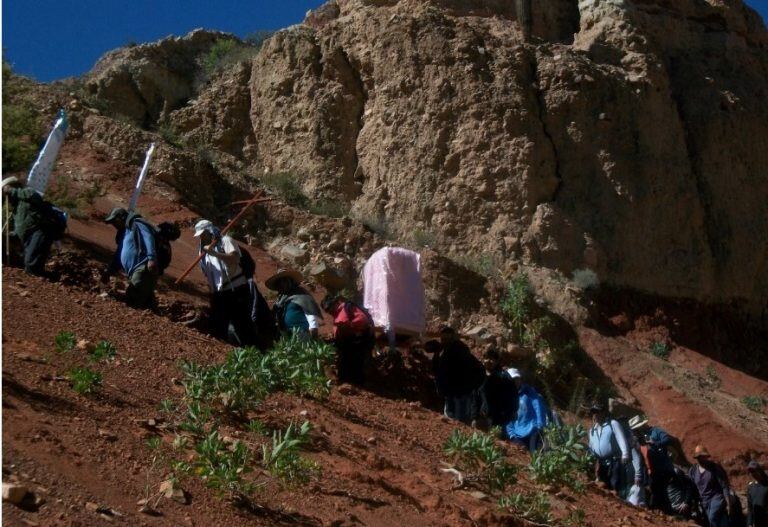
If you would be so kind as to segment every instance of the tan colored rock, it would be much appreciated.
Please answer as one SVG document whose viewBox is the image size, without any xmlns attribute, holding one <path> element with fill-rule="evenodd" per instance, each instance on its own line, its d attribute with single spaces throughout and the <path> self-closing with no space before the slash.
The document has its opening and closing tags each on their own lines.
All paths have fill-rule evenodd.
<svg viewBox="0 0 768 527">
<path fill-rule="evenodd" d="M 2 487 L 2 498 L 4 502 L 8 502 L 17 505 L 23 501 L 28 491 L 27 487 L 18 483 L 3 482 Z"/>
</svg>

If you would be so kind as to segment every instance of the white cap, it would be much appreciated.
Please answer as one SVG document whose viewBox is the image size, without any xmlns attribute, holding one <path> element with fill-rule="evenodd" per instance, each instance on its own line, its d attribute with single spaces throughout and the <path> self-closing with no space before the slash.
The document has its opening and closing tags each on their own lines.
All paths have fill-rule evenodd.
<svg viewBox="0 0 768 527">
<path fill-rule="evenodd" d="M 205 219 L 201 219 L 196 223 L 194 228 L 195 230 L 194 237 L 198 237 L 202 235 L 202 233 L 214 226 L 211 221 Z"/>
<path fill-rule="evenodd" d="M 517 368 L 509 368 L 508 367 L 507 372 L 512 379 L 518 378 L 522 378 L 522 376 L 520 372 Z"/>
</svg>

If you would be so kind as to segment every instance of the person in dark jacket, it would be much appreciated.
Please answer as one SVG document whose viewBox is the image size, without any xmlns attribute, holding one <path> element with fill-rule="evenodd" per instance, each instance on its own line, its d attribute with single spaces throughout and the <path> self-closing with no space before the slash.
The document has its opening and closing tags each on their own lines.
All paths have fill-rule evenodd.
<svg viewBox="0 0 768 527">
<path fill-rule="evenodd" d="M 667 484 L 666 492 L 671 514 L 681 516 L 686 519 L 699 519 L 700 514 L 700 501 L 697 487 L 686 473 L 678 467 L 674 467 L 672 475 Z"/>
<path fill-rule="evenodd" d="M 707 449 L 701 445 L 697 445 L 693 456 L 697 463 L 690 467 L 688 475 L 697 487 L 704 512 L 709 522 L 709 527 L 732 527 L 729 519 L 730 509 L 730 487 L 726 473 L 722 466 L 712 461 Z"/>
<path fill-rule="evenodd" d="M 502 369 L 500 353 L 494 347 L 490 347 L 484 352 L 483 365 L 487 374 L 482 387 L 482 405 L 481 412 L 490 419 L 491 426 L 501 426 L 503 438 L 507 438 L 506 431 L 507 425 L 515 419 L 518 407 L 518 389 L 515 383 L 506 370 Z"/>
<path fill-rule="evenodd" d="M 265 283 L 266 287 L 279 293 L 278 298 L 273 307 L 276 321 L 280 331 L 287 334 L 296 333 L 304 337 L 318 338 L 319 326 L 322 322 L 322 314 L 319 307 L 313 297 L 299 285 L 302 279 L 301 274 L 295 271 L 280 268 L 276 273 L 267 279 Z"/>
<path fill-rule="evenodd" d="M 116 228 L 116 242 L 117 248 L 111 264 L 102 275 L 102 281 L 106 282 L 108 278 L 122 268 L 128 277 L 129 285 L 126 291 L 126 301 L 128 305 L 137 308 L 144 308 L 151 307 L 154 302 L 154 292 L 159 276 L 158 256 L 156 250 L 154 228 L 150 225 L 138 214 L 119 207 L 112 210 L 104 221 Z"/>
<path fill-rule="evenodd" d="M 8 197 L 8 201 L 13 210 L 14 233 L 21 241 L 24 248 L 23 252 L 24 268 L 27 273 L 43 277 L 45 264 L 48 258 L 54 238 L 47 226 L 47 222 L 43 212 L 46 202 L 36 190 L 22 185 L 21 181 L 14 177 L 10 177 L 3 181 L 3 193 Z"/>
<path fill-rule="evenodd" d="M 478 391 L 485 379 L 485 371 L 481 362 L 473 356 L 468 346 L 461 341 L 453 328 L 446 326 L 440 330 L 440 340 L 441 348 L 436 350 L 433 359 L 433 365 L 438 391 L 445 399 L 444 414 L 448 417 L 470 425 L 476 420 L 479 414 L 479 395 Z"/>
<path fill-rule="evenodd" d="M 364 308 L 340 295 L 326 295 L 321 304 L 324 310 L 334 318 L 334 344 L 338 351 L 338 382 L 347 382 L 358 385 L 363 385 L 365 378 L 365 368 L 370 358 L 375 343 L 374 324 L 370 315 Z"/>
<path fill-rule="evenodd" d="M 651 500 L 651 507 L 667 513 L 672 513 L 668 499 L 667 486 L 674 473 L 674 466 L 667 449 L 673 439 L 662 428 L 649 426 L 647 418 L 639 415 L 632 417 L 629 421 L 629 427 L 640 446 L 648 465 L 648 470 L 650 478 Z"/>
<path fill-rule="evenodd" d="M 768 526 L 768 476 L 757 461 L 753 460 L 748 465 L 748 471 L 753 480 L 748 484 L 747 491 L 747 527 L 759 527 Z"/>
</svg>

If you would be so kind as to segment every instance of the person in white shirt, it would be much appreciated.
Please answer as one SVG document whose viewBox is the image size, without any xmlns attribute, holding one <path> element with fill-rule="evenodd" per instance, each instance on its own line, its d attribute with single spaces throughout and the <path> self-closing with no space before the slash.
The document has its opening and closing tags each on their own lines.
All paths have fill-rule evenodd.
<svg viewBox="0 0 768 527">
<path fill-rule="evenodd" d="M 227 235 L 222 236 L 221 231 L 208 220 L 202 219 L 196 223 L 194 235 L 200 239 L 199 252 L 204 254 L 200 262 L 200 267 L 208 282 L 211 295 L 210 300 L 210 328 L 213 335 L 234 345 L 245 346 L 254 345 L 256 341 L 255 330 L 251 317 L 251 293 L 249 283 L 240 266 L 241 251 L 234 239 Z"/>
<path fill-rule="evenodd" d="M 589 431 L 589 446 L 596 459 L 595 472 L 596 480 L 603 483 L 606 487 L 617 492 L 621 492 L 626 484 L 625 479 L 625 465 L 631 460 L 630 443 L 620 423 L 611 417 L 602 405 L 596 404 L 590 408 L 593 424 Z"/>
</svg>

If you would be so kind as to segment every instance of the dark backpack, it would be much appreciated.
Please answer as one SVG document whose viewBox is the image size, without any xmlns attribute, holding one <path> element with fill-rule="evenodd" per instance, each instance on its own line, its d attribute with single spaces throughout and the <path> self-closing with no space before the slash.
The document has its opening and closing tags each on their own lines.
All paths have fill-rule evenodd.
<svg viewBox="0 0 768 527">
<path fill-rule="evenodd" d="M 242 273 L 247 279 L 251 279 L 254 275 L 256 270 L 256 265 L 254 260 L 247 249 L 240 247 L 240 260 L 239 262 Z"/>
<path fill-rule="evenodd" d="M 68 217 L 66 212 L 47 201 L 42 200 L 37 207 L 41 215 L 43 224 L 43 230 L 55 241 L 61 240 L 66 230 Z"/>
</svg>

